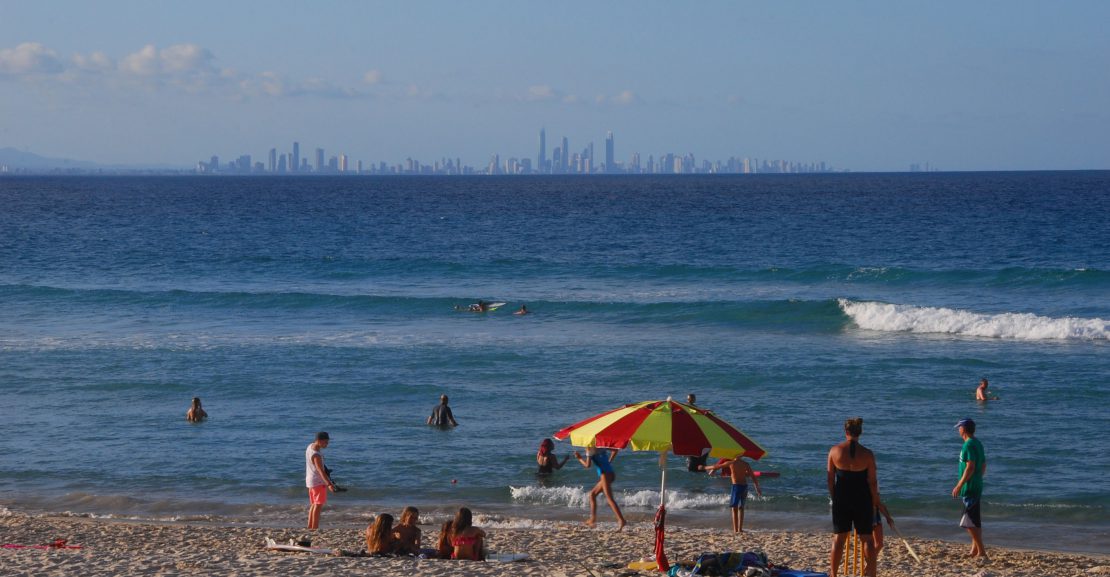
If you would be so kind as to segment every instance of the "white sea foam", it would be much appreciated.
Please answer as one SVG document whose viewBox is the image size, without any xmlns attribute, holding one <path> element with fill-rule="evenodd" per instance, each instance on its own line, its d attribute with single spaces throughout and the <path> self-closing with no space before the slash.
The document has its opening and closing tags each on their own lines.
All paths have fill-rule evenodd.
<svg viewBox="0 0 1110 577">
<path fill-rule="evenodd" d="M 571 508 L 587 508 L 589 503 L 588 490 L 580 486 L 565 486 L 547 487 L 526 486 L 522 487 L 509 487 L 513 501 L 550 505 L 559 505 Z M 723 491 L 719 493 L 688 493 L 680 491 L 667 490 L 667 508 L 671 510 L 695 510 L 716 509 L 728 504 L 728 496 Z M 616 497 L 622 507 L 653 509 L 658 506 L 660 499 L 660 491 L 648 490 L 618 491 Z"/>
<path fill-rule="evenodd" d="M 846 299 L 839 299 L 839 307 L 862 329 L 891 332 L 935 333 L 1022 340 L 1110 340 L 1110 322 L 1099 318 L 1089 319 L 1071 317 L 1055 318 L 1023 313 L 982 314 L 968 311 L 937 307 L 923 307 L 866 301 L 858 302 Z"/>
</svg>

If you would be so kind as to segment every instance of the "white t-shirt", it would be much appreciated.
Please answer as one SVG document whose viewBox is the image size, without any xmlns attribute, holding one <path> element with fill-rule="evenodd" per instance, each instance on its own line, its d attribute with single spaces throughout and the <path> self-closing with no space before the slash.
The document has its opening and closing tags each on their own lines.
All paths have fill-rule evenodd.
<svg viewBox="0 0 1110 577">
<path fill-rule="evenodd" d="M 315 443 L 311 443 L 306 450 L 306 487 L 313 487 L 327 484 L 327 482 L 314 465 L 313 460 L 314 455 L 321 455 L 321 466 L 323 463 L 323 458 Z"/>
</svg>

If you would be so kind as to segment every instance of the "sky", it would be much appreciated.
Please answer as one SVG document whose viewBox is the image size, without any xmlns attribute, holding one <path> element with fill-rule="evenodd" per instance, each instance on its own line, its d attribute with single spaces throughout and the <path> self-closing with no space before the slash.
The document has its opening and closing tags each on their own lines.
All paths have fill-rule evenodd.
<svg viewBox="0 0 1110 577">
<path fill-rule="evenodd" d="M 662 1 L 313 1 L 3 0 L 0 12 L 0 145 L 48 156 L 110 164 L 190 166 L 215 154 L 227 160 L 248 153 L 263 161 L 271 148 L 288 153 L 297 140 L 303 157 L 317 148 L 367 162 L 435 161 L 446 157 L 483 167 L 492 155 L 536 159 L 539 129 L 546 128 L 548 156 L 564 135 L 575 153 L 591 142 L 602 159 L 606 132 L 613 131 L 618 161 L 672 152 L 710 161 L 738 157 L 826 163 L 854 171 L 900 171 L 914 163 L 951 170 L 1110 169 L 1110 35 L 1102 30 L 1110 18 L 1110 3 L 1103 0 L 1036 1 L 1010 0 L 903 2 L 868 0 L 834 2 Z"/>
</svg>

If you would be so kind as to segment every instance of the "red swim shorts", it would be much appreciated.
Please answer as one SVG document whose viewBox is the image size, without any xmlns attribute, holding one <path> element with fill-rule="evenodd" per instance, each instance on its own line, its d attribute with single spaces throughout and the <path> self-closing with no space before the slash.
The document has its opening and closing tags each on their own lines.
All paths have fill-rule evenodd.
<svg viewBox="0 0 1110 577">
<path fill-rule="evenodd" d="M 322 505 L 326 504 L 327 498 L 327 493 L 328 489 L 327 485 L 319 485 L 309 488 L 309 496 L 310 504 L 315 505 Z"/>
</svg>

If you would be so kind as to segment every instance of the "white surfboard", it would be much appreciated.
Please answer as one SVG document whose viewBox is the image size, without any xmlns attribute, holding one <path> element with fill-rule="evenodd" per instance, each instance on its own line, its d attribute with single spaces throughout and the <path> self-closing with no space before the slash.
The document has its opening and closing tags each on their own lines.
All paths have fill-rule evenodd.
<svg viewBox="0 0 1110 577">
<path fill-rule="evenodd" d="M 297 552 L 331 555 L 335 554 L 335 550 L 331 549 L 323 548 L 306 547 L 298 545 L 288 544 L 279 544 L 270 538 L 266 538 L 266 542 L 265 549 L 270 550 Z"/>
</svg>

